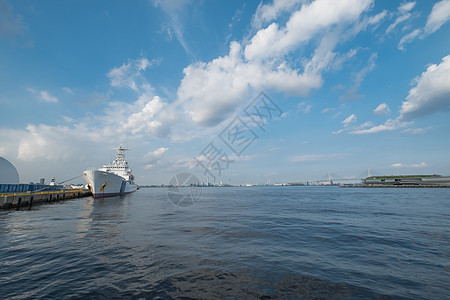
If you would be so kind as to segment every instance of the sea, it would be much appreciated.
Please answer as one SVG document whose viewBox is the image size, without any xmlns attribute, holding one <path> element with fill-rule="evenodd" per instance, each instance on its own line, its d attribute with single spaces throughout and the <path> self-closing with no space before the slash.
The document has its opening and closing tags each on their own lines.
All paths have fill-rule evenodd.
<svg viewBox="0 0 450 300">
<path fill-rule="evenodd" d="M 253 186 L 249 187 L 186 187 L 175 191 L 165 188 L 143 188 L 130 195 L 100 199 L 88 197 L 16 210 L 0 211 L 0 299 L 300 299 L 450 299 L 450 188 L 347 188 L 331 186 Z"/>
</svg>

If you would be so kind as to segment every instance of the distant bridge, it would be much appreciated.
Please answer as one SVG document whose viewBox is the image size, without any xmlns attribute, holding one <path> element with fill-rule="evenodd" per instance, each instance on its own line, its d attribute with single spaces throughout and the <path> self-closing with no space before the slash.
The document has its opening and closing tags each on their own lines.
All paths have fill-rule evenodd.
<svg viewBox="0 0 450 300">
<path fill-rule="evenodd" d="M 343 178 L 331 172 L 329 172 L 324 176 L 323 176 L 321 180 L 317 180 L 313 181 L 317 183 L 317 184 L 322 183 L 334 184 L 335 182 L 348 181 L 360 181 L 368 177 L 374 176 L 378 176 L 383 175 L 371 169 L 367 169 L 358 175 L 354 177 L 347 178 Z"/>
</svg>

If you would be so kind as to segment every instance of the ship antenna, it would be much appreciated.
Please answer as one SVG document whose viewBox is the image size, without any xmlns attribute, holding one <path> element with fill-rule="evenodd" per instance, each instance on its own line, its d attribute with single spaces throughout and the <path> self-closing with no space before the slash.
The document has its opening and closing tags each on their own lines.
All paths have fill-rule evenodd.
<svg viewBox="0 0 450 300">
<path fill-rule="evenodd" d="M 113 149 L 118 151 L 116 159 L 119 161 L 123 161 L 124 159 L 124 151 L 128 151 L 129 150 L 128 148 L 124 148 L 123 145 L 124 144 L 119 144 L 121 145 L 117 148 L 113 148 Z"/>
</svg>

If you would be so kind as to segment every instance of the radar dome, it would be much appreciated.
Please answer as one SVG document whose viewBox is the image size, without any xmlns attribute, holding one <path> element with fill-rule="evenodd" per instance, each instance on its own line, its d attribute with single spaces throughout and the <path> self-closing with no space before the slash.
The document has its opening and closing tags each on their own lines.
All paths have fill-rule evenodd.
<svg viewBox="0 0 450 300">
<path fill-rule="evenodd" d="M 0 156 L 0 184 L 18 184 L 19 182 L 19 176 L 17 170 L 14 165 L 4 158 Z"/>
</svg>

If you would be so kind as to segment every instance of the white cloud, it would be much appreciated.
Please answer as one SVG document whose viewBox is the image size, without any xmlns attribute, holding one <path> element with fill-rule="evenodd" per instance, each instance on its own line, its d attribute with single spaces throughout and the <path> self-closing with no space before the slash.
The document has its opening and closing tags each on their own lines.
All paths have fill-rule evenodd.
<svg viewBox="0 0 450 300">
<path fill-rule="evenodd" d="M 411 18 L 411 14 L 409 13 L 414 7 L 416 3 L 417 2 L 408 2 L 401 4 L 398 8 L 398 15 L 394 22 L 387 28 L 386 33 L 387 34 L 388 34 L 394 30 L 397 26 L 399 24 Z"/>
<path fill-rule="evenodd" d="M 405 44 L 410 43 L 418 37 L 423 38 L 432 33 L 436 31 L 444 24 L 450 19 L 450 0 L 443 0 L 434 4 L 434 5 L 430 14 L 428 17 L 426 25 L 423 29 L 416 29 L 402 37 L 398 45 L 398 49 L 405 51 Z M 406 12 L 404 15 L 400 16 L 398 20 L 403 21 L 409 18 L 410 14 Z M 405 12 L 407 8 L 412 9 L 411 4 L 404 9 Z M 388 28 L 387 33 L 390 28 L 394 23 Z M 407 3 L 401 6 L 402 7 L 409 3 Z M 401 20 L 399 20 L 400 18 L 404 18 Z"/>
<path fill-rule="evenodd" d="M 450 19 L 450 0 L 443 0 L 439 2 L 438 2 L 434 5 L 430 14 L 428 17 L 426 25 L 424 30 L 426 34 L 430 34 L 436 31 L 445 23 Z"/>
<path fill-rule="evenodd" d="M 345 92 L 345 94 L 340 97 L 339 100 L 342 101 L 354 101 L 364 97 L 363 95 L 359 94 L 358 95 L 358 90 L 362 82 L 368 73 L 370 73 L 376 66 L 375 62 L 378 56 L 377 53 L 372 53 L 368 60 L 368 64 L 356 73 L 353 79 L 353 86 Z"/>
<path fill-rule="evenodd" d="M 127 117 L 121 128 L 121 132 L 129 132 L 132 134 L 137 134 L 139 133 L 147 135 L 149 134 L 159 136 L 167 134 L 166 130 L 169 130 L 164 125 L 160 118 L 162 112 L 164 108 L 167 104 L 162 101 L 160 97 L 156 96 L 151 99 L 147 95 L 143 94 L 138 100 L 135 104 L 140 106 L 138 111 L 133 113 Z"/>
<path fill-rule="evenodd" d="M 356 127 L 355 130 L 358 130 L 370 127 L 373 127 L 374 126 L 372 122 L 371 121 L 367 121 L 362 124 Z"/>
<path fill-rule="evenodd" d="M 28 125 L 20 134 L 18 141 L 17 156 L 20 160 L 29 161 L 40 159 L 53 160 L 55 161 L 72 159 L 81 157 L 80 148 L 88 149 L 88 141 L 92 141 L 100 137 L 79 123 L 73 127 L 63 126 L 51 126 L 43 124 L 38 125 Z M 77 145 L 77 147 L 73 147 L 73 145 Z M 81 146 L 85 144 L 85 148 Z"/>
<path fill-rule="evenodd" d="M 375 62 L 378 56 L 377 53 L 372 53 L 368 60 L 368 62 L 367 66 L 366 66 L 359 71 L 357 73 L 355 77 L 355 82 L 357 86 L 359 86 L 367 74 L 372 71 L 375 67 L 376 66 Z"/>
<path fill-rule="evenodd" d="M 269 151 L 276 151 L 282 148 L 279 146 L 271 146 L 266 149 Z"/>
<path fill-rule="evenodd" d="M 346 131 L 350 130 L 350 129 L 357 120 L 357 118 L 355 114 L 351 114 L 351 115 L 347 117 L 347 118 L 340 122 L 343 124 L 343 128 L 337 131 L 333 131 L 332 134 L 339 134 Z"/>
<path fill-rule="evenodd" d="M 245 8 L 246 7 L 246 3 L 245 3 L 239 8 L 238 8 L 232 18 L 231 23 L 228 24 L 228 28 L 231 30 L 234 26 L 240 22 Z"/>
<path fill-rule="evenodd" d="M 450 54 L 442 59 L 442 61 L 439 65 L 433 64 L 429 66 L 425 72 L 415 79 L 416 85 L 410 89 L 409 93 L 402 105 L 400 111 L 400 117 L 403 119 L 410 119 L 421 116 L 448 109 L 450 106 Z"/>
<path fill-rule="evenodd" d="M 228 25 L 228 33 L 225 39 L 225 44 L 229 44 L 230 40 L 232 39 L 232 35 L 234 27 L 238 24 L 239 24 L 242 18 L 245 8 L 247 4 L 245 3 L 243 3 L 241 7 L 236 10 L 235 13 L 232 18 L 230 23 Z"/>
<path fill-rule="evenodd" d="M 63 120 L 68 123 L 72 123 L 76 120 L 74 119 L 64 115 L 62 115 Z"/>
<path fill-rule="evenodd" d="M 152 0 L 155 7 L 160 7 L 169 18 L 170 19 L 170 23 L 169 27 L 164 30 L 166 32 L 170 35 L 170 39 L 174 32 L 176 38 L 185 51 L 192 57 L 194 56 L 184 36 L 183 19 L 186 15 L 188 15 L 186 7 L 193 2 L 189 0 Z"/>
<path fill-rule="evenodd" d="M 116 102 L 110 102 L 103 113 L 80 120 L 63 117 L 68 125 L 64 126 L 52 126 L 44 124 L 30 124 L 23 130 L 19 130 L 14 132 L 2 131 L 1 135 L 13 140 L 8 148 L 17 149 L 17 157 L 21 160 L 27 161 L 46 160 L 66 160 L 79 158 L 95 148 L 99 144 L 109 144 L 113 141 L 119 141 L 139 139 L 146 137 L 155 137 L 168 135 L 173 124 L 169 109 L 162 111 L 169 105 L 158 97 L 151 97 L 143 94 L 134 103 Z"/>
<path fill-rule="evenodd" d="M 389 14 L 387 10 L 383 10 L 383 11 L 375 15 L 370 16 L 368 15 L 362 15 L 359 21 L 355 25 L 353 29 L 353 33 L 350 35 L 354 35 L 360 31 L 367 30 L 371 30 L 369 31 L 374 32 L 381 24 L 384 19 L 389 16 Z"/>
<path fill-rule="evenodd" d="M 413 9 L 416 3 L 417 2 L 414 1 L 410 2 L 406 2 L 399 6 L 398 10 L 403 13 L 408 12 L 412 9 Z"/>
<path fill-rule="evenodd" d="M 26 89 L 35 95 L 42 101 L 50 103 L 55 103 L 59 102 L 58 98 L 55 97 L 51 95 L 50 94 L 47 90 L 37 91 L 31 88 Z"/>
<path fill-rule="evenodd" d="M 394 120 L 390 119 L 386 121 L 385 124 L 381 124 L 370 128 L 368 129 L 355 130 L 350 132 L 350 134 L 360 135 L 364 134 L 368 134 L 380 132 L 385 131 L 389 131 L 397 129 L 399 127 L 392 121 Z"/>
<path fill-rule="evenodd" d="M 409 128 L 402 131 L 404 133 L 410 133 L 415 135 L 417 134 L 421 134 L 425 133 L 432 128 L 430 125 L 429 127 L 421 128 Z"/>
<path fill-rule="evenodd" d="M 388 105 L 385 103 L 381 103 L 381 104 L 377 106 L 373 112 L 373 114 L 378 115 L 388 115 L 390 113 L 390 109 Z"/>
<path fill-rule="evenodd" d="M 245 56 L 247 60 L 258 59 L 264 59 L 282 56 L 293 50 L 301 43 L 306 43 L 321 31 L 329 29 L 334 25 L 340 24 L 341 25 L 357 21 L 361 14 L 365 11 L 369 9 L 372 4 L 372 0 L 343 0 L 339 1 L 329 0 L 317 0 L 311 3 L 303 5 L 301 9 L 293 13 L 290 18 L 285 27 L 280 27 L 277 23 L 273 23 L 266 28 L 257 32 L 245 49 Z"/>
<path fill-rule="evenodd" d="M 439 65 L 434 64 L 429 66 L 425 72 L 424 72 L 414 80 L 415 86 L 411 88 L 408 95 L 400 108 L 400 114 L 398 118 L 386 120 L 384 124 L 373 126 L 369 128 L 354 128 L 348 132 L 355 135 L 370 134 L 379 132 L 396 130 L 411 125 L 413 121 L 407 121 L 415 118 L 434 113 L 438 111 L 448 110 L 450 106 L 450 55 L 444 57 Z M 432 127 L 426 128 L 418 128 L 414 129 L 410 128 L 403 130 L 403 133 L 422 134 Z M 389 112 L 389 108 L 382 103 L 375 110 L 373 114 Z M 337 134 L 345 131 L 346 125 L 344 129 L 332 133 Z"/>
<path fill-rule="evenodd" d="M 39 94 L 41 99 L 46 102 L 55 103 L 59 102 L 57 101 L 59 100 L 55 97 L 51 95 L 50 95 L 48 91 L 41 91 Z"/>
<path fill-rule="evenodd" d="M 311 112 L 312 106 L 312 105 L 305 103 L 307 102 L 302 102 L 297 105 L 297 106 L 299 110 L 305 114 L 307 114 Z"/>
<path fill-rule="evenodd" d="M 352 114 L 340 123 L 344 124 L 344 127 L 347 127 L 352 123 L 356 122 L 357 118 L 355 114 Z"/>
<path fill-rule="evenodd" d="M 62 90 L 66 93 L 72 95 L 74 94 L 74 91 L 71 89 L 67 87 L 62 87 Z"/>
<path fill-rule="evenodd" d="M 422 163 L 409 164 L 397 163 L 391 164 L 390 168 L 391 167 L 396 168 L 403 168 L 407 167 L 412 168 L 418 168 L 429 167 L 427 166 L 429 165 L 424 162 L 420 162 Z"/>
<path fill-rule="evenodd" d="M 260 3 L 252 19 L 252 23 L 255 28 L 259 28 L 260 26 L 277 18 L 284 12 L 289 11 L 304 0 L 275 0 L 269 4 L 264 4 Z"/>
<path fill-rule="evenodd" d="M 335 110 L 335 108 L 331 108 L 327 107 L 323 109 L 322 108 L 321 113 L 326 113 L 330 111 Z"/>
<path fill-rule="evenodd" d="M 151 168 L 162 159 L 164 155 L 169 149 L 165 147 L 160 147 L 160 148 L 153 151 L 149 152 L 146 154 L 143 157 L 146 162 L 146 164 L 145 169 L 149 169 Z"/>
<path fill-rule="evenodd" d="M 191 157 L 184 157 L 174 160 L 173 163 L 166 169 L 172 172 L 175 171 L 179 171 L 188 169 L 190 170 L 195 168 L 198 167 L 198 161 Z"/>
<path fill-rule="evenodd" d="M 128 63 L 122 65 L 122 66 L 114 68 L 107 73 L 107 77 L 109 77 L 111 81 L 111 86 L 116 87 L 127 87 L 137 92 L 145 91 L 146 92 L 152 92 L 152 87 L 143 78 L 141 73 L 154 64 L 158 62 L 155 60 L 149 61 L 146 57 L 134 60 L 129 60 Z"/>
<path fill-rule="evenodd" d="M 387 28 L 386 33 L 387 34 L 388 34 L 395 29 L 396 26 L 397 28 L 397 25 L 407 20 L 411 17 L 411 14 L 408 13 L 400 16 Z"/>
<path fill-rule="evenodd" d="M 388 13 L 387 10 L 383 10 L 382 12 L 377 14 L 374 16 L 368 18 L 367 21 L 367 25 L 370 25 L 375 26 L 379 24 L 383 19 L 387 17 Z"/>
<path fill-rule="evenodd" d="M 249 95 L 249 83 L 248 72 L 253 72 L 255 78 L 261 75 L 258 66 L 248 66 L 243 63 L 241 57 L 241 49 L 240 44 L 236 42 L 232 42 L 230 46 L 230 51 L 229 55 L 218 58 L 208 63 L 199 62 L 188 66 L 183 71 L 185 75 L 178 90 L 178 99 L 182 102 L 189 102 L 187 107 L 188 113 L 195 123 L 206 124 L 215 124 L 221 121 L 225 118 L 227 113 L 230 113 L 234 106 Z"/>
<path fill-rule="evenodd" d="M 411 43 L 421 32 L 421 30 L 417 29 L 415 29 L 415 30 L 408 34 L 402 37 L 398 45 L 398 49 L 401 50 L 405 50 L 405 49 L 404 45 L 407 43 Z"/>
<path fill-rule="evenodd" d="M 346 53 L 340 55 L 336 54 L 336 56 L 332 62 L 331 66 L 331 69 L 336 70 L 340 70 L 345 62 L 349 61 L 352 58 L 359 52 L 359 48 L 355 49 L 351 49 Z M 328 51 L 331 51 L 331 48 L 335 46 L 334 45 L 330 45 L 329 48 L 330 50 Z M 335 87 L 338 89 L 341 85 L 339 85 Z M 344 88 L 346 87 L 342 85 L 342 88 Z M 324 40 L 328 39 L 324 37 Z"/>
<path fill-rule="evenodd" d="M 411 124 L 411 122 L 403 122 L 398 119 L 389 119 L 383 124 L 378 125 L 367 129 L 356 129 L 349 132 L 351 134 L 356 135 L 371 134 L 386 131 L 391 131 L 396 130 L 396 129 L 405 127 Z"/>
<path fill-rule="evenodd" d="M 5 127 L 1 126 L 0 129 L 0 143 L 3 148 L 1 156 L 9 157 L 13 157 L 17 156 L 17 153 L 18 141 L 21 136 L 23 132 L 23 130 L 5 128 Z"/>
<path fill-rule="evenodd" d="M 254 160 L 260 157 L 261 156 L 257 154 L 249 155 L 237 155 L 236 153 L 232 153 L 225 161 L 230 164 L 233 163 L 241 161 L 249 161 Z"/>
<path fill-rule="evenodd" d="M 361 14 L 370 8 L 374 1 L 370 0 L 359 1 L 353 0 L 340 1 L 318 0 L 311 3 L 302 2 L 303 6 L 298 10 L 292 12 L 285 26 L 274 23 L 256 33 L 247 44 L 234 41 L 230 45 L 230 50 L 228 54 L 208 62 L 195 62 L 184 69 L 184 77 L 178 89 L 178 102 L 186 111 L 191 120 L 196 124 L 211 126 L 216 125 L 228 117 L 243 101 L 247 100 L 252 91 L 264 89 L 271 89 L 291 95 L 306 96 L 311 90 L 320 88 L 323 84 L 322 73 L 332 68 L 339 69 L 342 65 L 343 60 L 348 59 L 354 55 L 355 51 L 342 55 L 332 52 L 336 45 L 344 40 L 343 36 L 349 37 L 357 33 L 361 26 L 350 27 L 360 21 Z M 300 62 L 294 57 L 284 56 L 295 49 L 305 45 L 313 38 L 319 43 L 311 58 L 303 58 Z M 286 2 L 278 3 L 274 16 L 292 6 Z M 269 20 L 271 17 L 256 14 L 253 20 Z M 259 12 L 269 7 L 260 5 Z M 341 35 L 348 28 L 348 33 Z"/>
<path fill-rule="evenodd" d="M 336 159 L 342 158 L 348 155 L 349 154 L 343 153 L 333 153 L 331 154 L 307 154 L 294 156 L 290 158 L 291 163 L 292 162 L 303 162 L 318 161 L 322 161 Z"/>
<path fill-rule="evenodd" d="M 397 28 L 399 24 L 403 23 L 410 19 L 414 15 L 410 11 L 415 7 L 416 1 L 412 2 L 405 2 L 401 4 L 398 8 L 397 18 L 395 19 L 394 23 L 390 24 L 388 28 L 386 29 L 385 34 L 388 35 L 392 32 Z M 400 40 L 398 45 L 398 49 L 405 51 L 405 47 L 404 47 L 406 43 L 411 43 L 414 39 L 420 35 L 422 29 L 416 29 L 411 32 L 403 36 Z M 408 25 L 403 26 L 403 31 L 411 24 L 406 24 Z"/>
<path fill-rule="evenodd" d="M 244 62 L 241 45 L 236 42 L 231 42 L 229 55 L 215 59 L 208 63 L 198 63 L 192 64 L 184 69 L 184 77 L 178 90 L 178 96 L 179 102 L 186 103 L 189 117 L 196 123 L 211 126 L 223 121 L 241 102 L 248 99 L 251 89 L 258 90 L 265 88 L 272 88 L 287 93 L 305 96 L 311 88 L 319 88 L 322 82 L 320 75 L 306 73 L 300 74 L 298 70 L 291 69 L 284 63 L 275 65 L 271 63 L 253 62 Z"/>
</svg>

